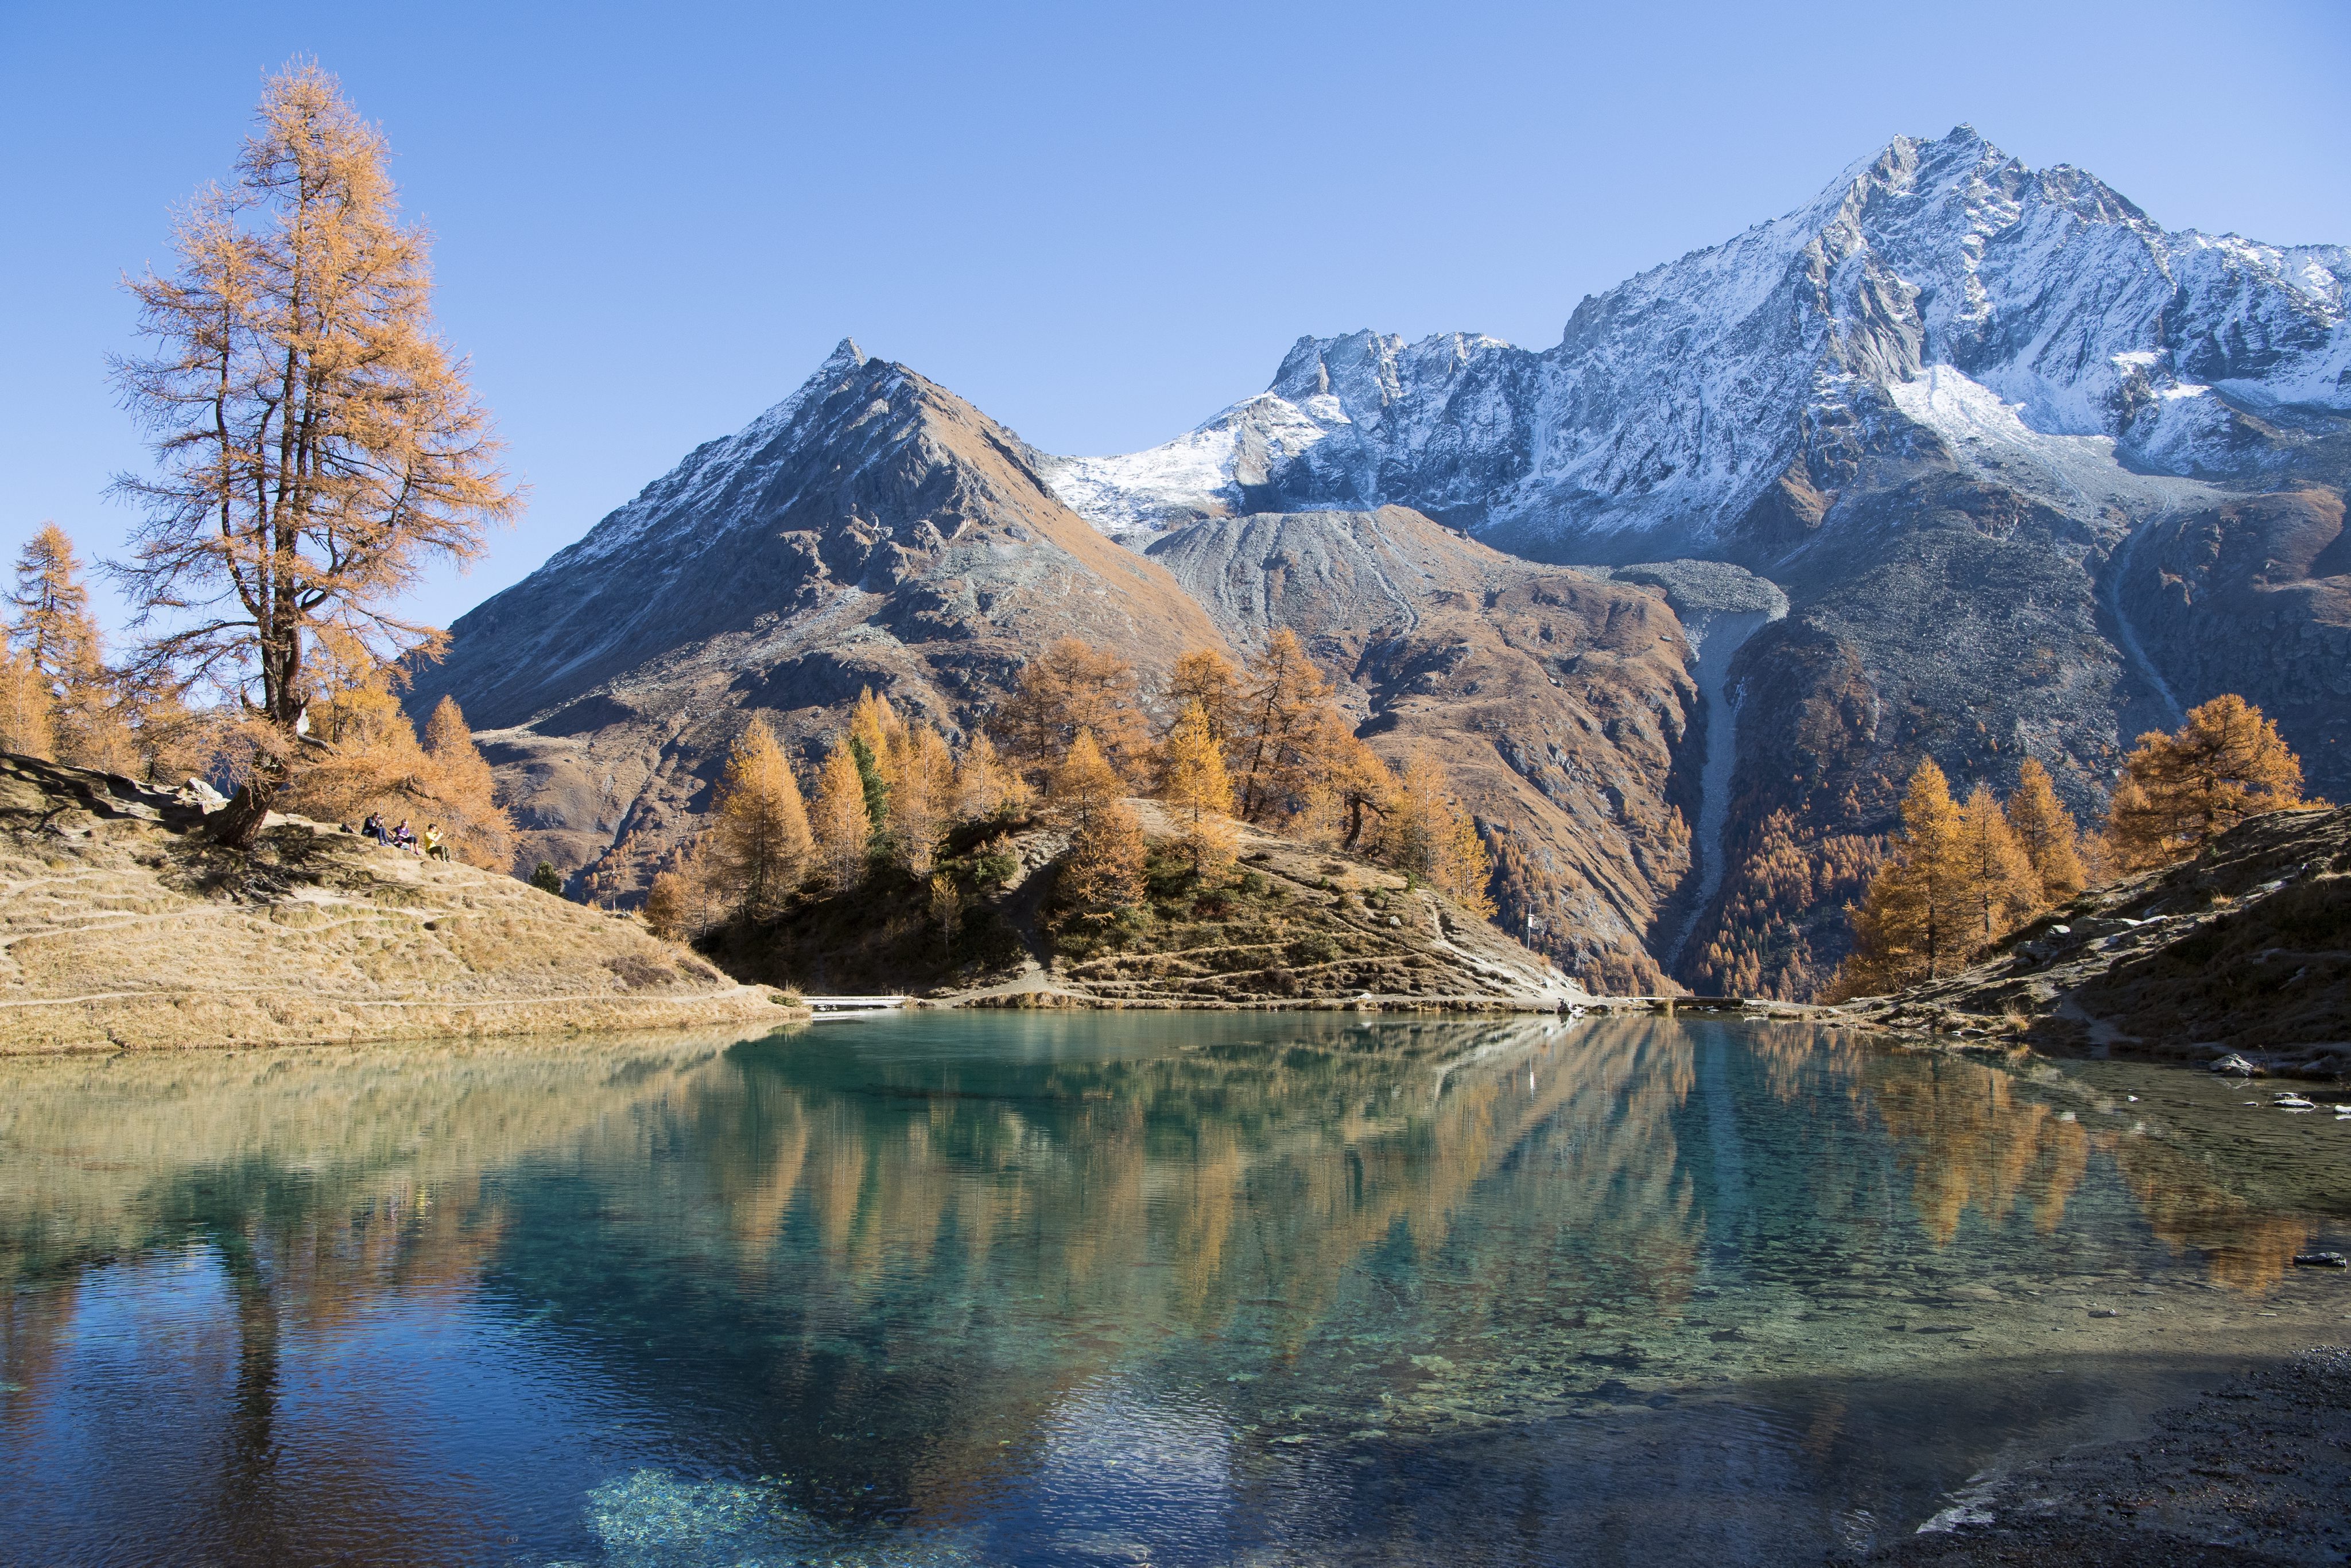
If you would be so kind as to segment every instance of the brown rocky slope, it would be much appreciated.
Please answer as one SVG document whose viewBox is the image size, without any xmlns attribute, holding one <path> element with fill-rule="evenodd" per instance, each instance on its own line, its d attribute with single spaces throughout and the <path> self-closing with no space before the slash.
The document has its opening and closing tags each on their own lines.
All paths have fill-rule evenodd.
<svg viewBox="0 0 2351 1568">
<path fill-rule="evenodd" d="M 9 755 L 0 758 L 0 1052 L 349 1042 L 703 1025 L 754 1029 L 807 1016 L 765 988 L 737 985 L 695 955 L 619 921 L 498 874 L 379 847 L 339 828 L 276 817 L 250 854 L 221 849 L 200 833 L 204 806 L 194 798 L 146 789 L 122 779 Z"/>
<path fill-rule="evenodd" d="M 1374 749 L 1396 763 L 1416 748 L 1439 758 L 1497 852 L 1499 923 L 1599 991 L 1650 993 L 1670 986 L 1656 956 L 1692 864 L 1691 825 L 1698 812 L 1702 732 L 1695 657 L 1684 627 L 1657 589 L 1508 557 L 1405 507 L 1372 511 L 1258 514 L 1199 521 L 1157 538 L 1148 550 L 1198 601 L 1237 648 L 1256 649 L 1278 628 L 1293 630 L 1338 685 L 1340 699 Z"/>
</svg>

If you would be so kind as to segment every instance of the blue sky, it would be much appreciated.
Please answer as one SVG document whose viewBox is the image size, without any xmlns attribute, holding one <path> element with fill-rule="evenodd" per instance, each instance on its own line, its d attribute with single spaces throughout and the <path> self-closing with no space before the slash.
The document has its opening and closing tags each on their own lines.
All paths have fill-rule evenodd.
<svg viewBox="0 0 2351 1568">
<path fill-rule="evenodd" d="M 313 53 L 390 136 L 406 207 L 435 230 L 440 323 L 497 416 L 532 504 L 467 576 L 440 575 L 413 608 L 441 622 L 521 576 L 702 441 L 732 431 L 795 386 L 842 335 L 945 382 L 1050 451 L 1123 451 L 1165 439 L 1261 387 L 1301 332 L 1476 330 L 1547 346 L 1582 296 L 1790 208 L 1896 132 L 1938 135 L 1964 120 L 2026 162 L 2088 167 L 2166 223 L 2283 242 L 2351 241 L 2342 85 L 2351 63 L 2351 3 L 2317 3 L 1560 5 L 61 5 L 0 0 L 0 549 L 53 517 L 94 557 L 119 550 L 130 516 L 100 495 L 110 474 L 144 458 L 103 377 L 131 321 L 118 276 L 163 256 L 168 208 L 226 170 L 266 71 Z"/>
</svg>

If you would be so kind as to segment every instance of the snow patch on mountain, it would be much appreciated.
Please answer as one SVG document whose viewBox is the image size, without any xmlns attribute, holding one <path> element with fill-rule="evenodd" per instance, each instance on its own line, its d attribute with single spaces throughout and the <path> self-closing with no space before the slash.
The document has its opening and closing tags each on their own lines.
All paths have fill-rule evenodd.
<svg viewBox="0 0 2351 1568">
<path fill-rule="evenodd" d="M 1134 454 L 1102 457 L 1046 457 L 1038 465 L 1060 500 L 1113 535 L 1155 532 L 1206 517 L 1229 516 L 1241 507 L 1243 487 L 1261 484 L 1271 467 L 1292 457 L 1323 437 L 1329 425 L 1346 422 L 1333 403 L 1316 416 L 1271 392 L 1238 403 L 1176 440 Z"/>
<path fill-rule="evenodd" d="M 2024 403 L 2003 402 L 1995 392 L 1947 365 L 1929 365 L 1917 377 L 1887 389 L 1895 403 L 1906 415 L 1940 436 L 1967 474 L 2030 497 L 2069 515 L 2096 516 L 2114 507 L 2134 516 L 2158 515 L 2180 507 L 2215 504 L 2225 493 L 2198 481 L 2134 472 L 2116 461 L 2117 440 L 2105 434 L 2052 434 L 2034 428 L 2026 421 Z M 2209 389 L 2176 387 L 2167 390 L 2166 397 L 2200 396 Z"/>
</svg>

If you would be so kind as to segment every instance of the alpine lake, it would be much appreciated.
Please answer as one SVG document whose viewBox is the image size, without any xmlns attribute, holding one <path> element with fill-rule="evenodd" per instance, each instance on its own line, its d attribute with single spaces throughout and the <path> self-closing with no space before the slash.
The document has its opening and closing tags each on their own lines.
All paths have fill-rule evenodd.
<svg viewBox="0 0 2351 1568">
<path fill-rule="evenodd" d="M 1880 1545 L 1963 1503 L 1971 1480 L 2021 1458 L 2112 1435 L 2256 1360 L 2346 1337 L 2351 1281 L 2289 1260 L 2351 1235 L 2351 1124 L 2273 1111 L 2267 1089 L 2150 1065 L 1976 1061 L 1804 1026 L 1656 1019 L 1443 1019 L 1368 1015 L 929 1012 L 804 1027 L 755 1039 L 678 1037 L 0 1061 L 0 1559 L 12 1563 L 860 1564 L 1781 1563 Z"/>
</svg>

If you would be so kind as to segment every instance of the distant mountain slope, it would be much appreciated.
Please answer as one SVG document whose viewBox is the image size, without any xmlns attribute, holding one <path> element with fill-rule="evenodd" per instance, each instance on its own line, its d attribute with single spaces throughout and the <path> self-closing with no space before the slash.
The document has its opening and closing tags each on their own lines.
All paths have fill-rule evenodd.
<svg viewBox="0 0 2351 1568">
<path fill-rule="evenodd" d="M 747 708 L 769 709 L 788 740 L 821 731 L 868 685 L 955 730 L 994 702 L 1026 659 L 1058 635 L 1080 635 L 1155 673 L 1187 648 L 1222 646 L 1218 629 L 1160 567 L 1108 541 L 1044 489 L 1018 438 L 932 382 L 843 343 L 812 378 L 736 436 L 705 444 L 527 580 L 457 620 L 447 660 L 420 673 L 410 701 L 422 713 L 445 693 L 464 705 L 523 830 L 518 865 L 547 858 L 567 872 L 599 866 L 622 892 L 642 885 L 648 863 L 689 832 Z"/>
<path fill-rule="evenodd" d="M 1375 748 L 1396 762 L 1417 748 L 1439 759 L 1503 853 L 1496 889 L 1501 924 L 1603 990 L 1654 992 L 1664 977 L 1652 946 L 1688 875 L 1703 735 L 1691 725 L 1698 702 L 1685 630 L 1658 592 L 1505 556 L 1401 507 L 1369 513 L 1308 512 L 1203 520 L 1161 536 L 1149 550 L 1202 603 L 1237 647 L 1258 647 L 1280 626 L 1300 633 Z"/>
</svg>

